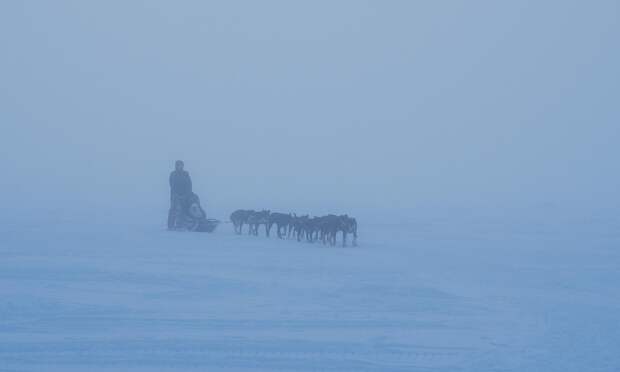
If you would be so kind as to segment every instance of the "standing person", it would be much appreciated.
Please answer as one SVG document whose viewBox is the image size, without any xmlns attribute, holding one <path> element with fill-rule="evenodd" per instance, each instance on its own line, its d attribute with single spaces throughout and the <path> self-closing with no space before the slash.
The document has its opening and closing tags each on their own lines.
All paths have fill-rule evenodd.
<svg viewBox="0 0 620 372">
<path fill-rule="evenodd" d="M 176 224 L 176 220 L 185 209 L 185 204 L 189 197 L 193 194 L 192 189 L 192 183 L 191 178 L 188 172 L 184 170 L 184 162 L 178 159 L 175 163 L 175 170 L 170 173 L 169 181 L 171 192 L 171 203 L 168 216 L 168 229 L 173 229 Z"/>
</svg>

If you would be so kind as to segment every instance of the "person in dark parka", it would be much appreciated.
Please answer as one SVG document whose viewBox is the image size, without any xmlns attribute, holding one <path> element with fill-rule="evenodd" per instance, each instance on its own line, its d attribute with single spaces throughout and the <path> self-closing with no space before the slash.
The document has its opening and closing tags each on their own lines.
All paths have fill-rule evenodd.
<svg viewBox="0 0 620 372">
<path fill-rule="evenodd" d="M 168 229 L 172 229 L 175 227 L 176 219 L 186 208 L 187 201 L 192 194 L 192 183 L 191 178 L 188 172 L 184 170 L 184 162 L 178 159 L 175 164 L 175 170 L 170 174 L 169 181 L 171 192 L 171 203 L 168 216 Z"/>
</svg>

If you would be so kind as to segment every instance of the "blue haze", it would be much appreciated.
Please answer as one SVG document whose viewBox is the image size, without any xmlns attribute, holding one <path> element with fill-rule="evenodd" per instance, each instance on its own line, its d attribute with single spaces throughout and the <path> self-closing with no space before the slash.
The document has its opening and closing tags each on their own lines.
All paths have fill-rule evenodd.
<svg viewBox="0 0 620 372">
<path fill-rule="evenodd" d="M 616 1 L 338 1 L 53 1 L 5 1 L 0 4 L 0 166 L 2 170 L 0 201 L 7 207 L 46 205 L 56 207 L 73 203 L 110 207 L 156 205 L 166 207 L 167 175 L 175 159 L 183 158 L 193 175 L 197 193 L 220 207 L 266 206 L 300 208 L 316 205 L 341 210 L 351 207 L 408 208 L 424 205 L 510 206 L 543 204 L 601 206 L 618 206 L 620 142 L 619 113 L 620 81 L 620 3 Z"/>
</svg>

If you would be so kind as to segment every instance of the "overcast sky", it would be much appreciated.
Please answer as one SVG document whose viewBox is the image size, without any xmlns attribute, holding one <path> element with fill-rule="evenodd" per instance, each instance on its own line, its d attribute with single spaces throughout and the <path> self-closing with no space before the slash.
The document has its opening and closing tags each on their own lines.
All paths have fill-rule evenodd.
<svg viewBox="0 0 620 372">
<path fill-rule="evenodd" d="M 52 205 L 75 201 L 127 205 L 166 204 L 168 196 L 168 175 L 176 159 L 184 159 L 199 195 L 211 203 L 236 207 L 291 209 L 315 204 L 340 209 L 354 207 L 414 207 L 420 204 L 491 204 L 554 203 L 617 204 L 620 187 L 620 1 L 576 1 L 229 1 L 3 1 L 0 5 L 0 164 L 2 171 L 0 198 L 5 206 L 36 201 Z"/>
</svg>

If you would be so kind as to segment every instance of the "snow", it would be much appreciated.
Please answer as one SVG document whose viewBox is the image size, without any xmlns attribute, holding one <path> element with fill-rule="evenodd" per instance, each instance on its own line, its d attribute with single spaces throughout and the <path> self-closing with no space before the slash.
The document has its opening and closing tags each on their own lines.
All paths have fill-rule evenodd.
<svg viewBox="0 0 620 372">
<path fill-rule="evenodd" d="M 413 214 L 405 218 L 360 218 L 360 247 L 332 247 L 291 241 L 233 235 L 231 225 L 223 224 L 214 234 L 172 233 L 162 229 L 162 219 L 56 214 L 4 216 L 0 237 L 0 371 L 145 371 L 149 370 L 270 371 L 620 371 L 620 252 L 620 224 L 614 214 L 567 215 L 545 211 L 545 218 L 538 214 L 526 215 Z"/>
</svg>

